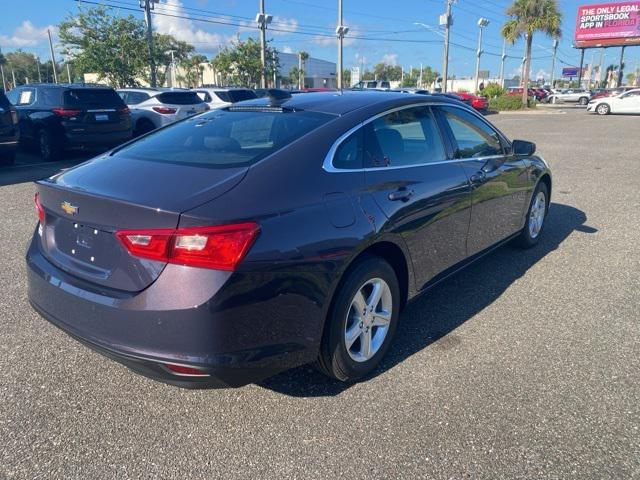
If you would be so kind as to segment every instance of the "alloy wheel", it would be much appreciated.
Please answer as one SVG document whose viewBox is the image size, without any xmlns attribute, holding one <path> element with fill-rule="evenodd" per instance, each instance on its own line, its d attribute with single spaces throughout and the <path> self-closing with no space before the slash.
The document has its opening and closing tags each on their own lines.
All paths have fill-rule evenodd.
<svg viewBox="0 0 640 480">
<path fill-rule="evenodd" d="M 364 283 L 359 289 L 352 300 L 347 316 L 344 333 L 345 346 L 350 357 L 357 362 L 365 362 L 373 357 L 383 344 L 389 329 L 392 316 L 393 306 L 392 294 L 389 286 L 382 278 L 373 278 Z"/>
<path fill-rule="evenodd" d="M 543 191 L 537 192 L 537 194 L 532 204 L 529 216 L 529 235 L 534 239 L 537 237 L 542 229 L 546 213 L 546 197 Z"/>
</svg>

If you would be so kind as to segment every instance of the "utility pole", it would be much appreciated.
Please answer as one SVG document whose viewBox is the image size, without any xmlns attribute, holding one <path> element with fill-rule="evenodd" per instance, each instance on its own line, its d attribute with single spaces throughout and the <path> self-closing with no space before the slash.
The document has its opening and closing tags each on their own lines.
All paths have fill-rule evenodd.
<svg viewBox="0 0 640 480">
<path fill-rule="evenodd" d="M 343 25 L 343 0 L 338 0 L 338 24 L 336 28 L 336 33 L 338 40 L 338 57 L 337 70 L 338 70 L 336 78 L 337 78 L 337 88 L 342 91 L 343 87 L 343 40 L 349 29 Z"/>
<path fill-rule="evenodd" d="M 550 87 L 552 88 L 554 87 L 555 75 L 555 68 L 557 52 L 558 44 L 558 40 L 554 39 L 553 45 L 553 49 L 552 62 L 550 76 Z"/>
<path fill-rule="evenodd" d="M 449 48 L 450 32 L 450 28 L 453 23 L 452 14 L 452 7 L 455 0 L 447 0 L 447 9 L 445 14 L 440 16 L 440 25 L 445 25 L 445 38 L 444 45 L 442 77 L 444 82 L 442 90 L 443 92 L 447 92 L 448 65 L 449 57 Z"/>
<path fill-rule="evenodd" d="M 147 29 L 146 33 L 149 53 L 150 79 L 151 88 L 157 87 L 157 74 L 155 66 L 153 38 L 152 21 L 151 12 L 154 8 L 154 4 L 156 0 L 140 0 L 140 8 L 143 8 L 145 12 L 145 18 Z"/>
<path fill-rule="evenodd" d="M 171 83 L 171 87 L 174 88 L 175 86 L 175 65 L 174 50 L 169 50 L 168 52 L 171 56 L 171 77 L 170 75 Z"/>
<path fill-rule="evenodd" d="M 489 20 L 482 17 L 478 20 L 477 24 L 479 28 L 477 55 L 476 67 L 475 74 L 475 87 L 474 94 L 476 94 L 478 90 L 479 83 L 480 61 L 482 53 L 482 41 L 483 31 L 485 27 L 489 24 Z"/>
<path fill-rule="evenodd" d="M 527 59 L 527 42 L 526 42 L 528 34 L 525 34 L 524 38 L 525 38 L 524 52 L 522 60 L 521 69 L 521 75 L 520 84 L 523 88 L 525 85 L 524 79 L 525 75 L 525 66 Z"/>
<path fill-rule="evenodd" d="M 424 64 L 420 63 L 420 72 L 419 77 L 418 88 L 422 88 L 423 80 L 423 65 Z"/>
<path fill-rule="evenodd" d="M 261 65 L 262 69 L 261 74 L 261 88 L 267 88 L 266 65 L 266 33 L 267 25 L 272 21 L 272 16 L 265 13 L 265 4 L 264 0 L 259 0 L 259 12 L 256 17 L 256 21 L 260 30 L 261 59 Z"/>
<path fill-rule="evenodd" d="M 13 87 L 11 88 L 15 88 L 17 85 L 15 74 L 15 72 L 13 68 L 11 70 L 13 83 Z"/>
<path fill-rule="evenodd" d="M 54 83 L 58 83 L 57 73 L 56 68 L 56 64 L 51 34 L 49 29 L 47 29 L 49 44 L 50 48 L 50 52 L 52 64 L 54 80 Z M 14 80 L 14 87 L 15 85 L 15 78 Z"/>
<path fill-rule="evenodd" d="M 304 77 L 302 69 L 302 52 L 298 52 L 298 89 L 301 91 L 303 87 Z"/>
<path fill-rule="evenodd" d="M 506 39 L 503 39 L 502 53 L 501 57 L 500 76 L 499 74 L 500 81 L 500 85 L 503 89 L 504 87 L 504 72 L 505 62 L 507 57 L 506 52 Z"/>
<path fill-rule="evenodd" d="M 578 74 L 578 87 L 581 88 L 582 86 L 583 69 L 584 65 L 584 48 L 581 48 L 581 53 L 580 68 Z"/>
<path fill-rule="evenodd" d="M 6 85 L 6 81 L 3 66 L 4 65 L 0 64 L 0 73 L 2 78 L 3 90 L 5 91 L 7 90 Z"/>
<path fill-rule="evenodd" d="M 66 65 L 67 72 L 68 78 L 68 83 L 70 83 L 72 82 L 71 77 L 69 62 L 67 60 Z"/>
</svg>

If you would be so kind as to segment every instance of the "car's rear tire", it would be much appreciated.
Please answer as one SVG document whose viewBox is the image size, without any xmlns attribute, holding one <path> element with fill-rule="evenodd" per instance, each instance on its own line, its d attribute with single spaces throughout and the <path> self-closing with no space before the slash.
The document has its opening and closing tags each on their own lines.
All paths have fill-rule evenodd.
<svg viewBox="0 0 640 480">
<path fill-rule="evenodd" d="M 549 193 L 548 188 L 545 182 L 540 181 L 537 186 L 532 196 L 529 208 L 527 212 L 526 221 L 523 230 L 516 239 L 516 244 L 524 248 L 530 248 L 537 244 L 544 228 L 546 218 L 549 206 Z"/>
<path fill-rule="evenodd" d="M 383 259 L 376 257 L 365 257 L 349 269 L 335 295 L 326 323 L 318 361 L 318 366 L 321 371 L 332 378 L 345 382 L 354 382 L 364 377 L 373 371 L 387 352 L 394 336 L 398 321 L 401 301 L 399 283 L 393 268 Z"/>
<path fill-rule="evenodd" d="M 584 106 L 586 106 L 588 104 L 589 100 L 587 97 L 581 97 L 579 100 L 579 105 Z"/>
<path fill-rule="evenodd" d="M 609 105 L 605 103 L 600 103 L 596 108 L 596 112 L 600 115 L 607 115 L 609 114 L 611 110 Z"/>
<path fill-rule="evenodd" d="M 9 151 L 7 152 L 0 152 L 0 166 L 9 166 L 14 164 L 15 162 L 16 151 Z"/>
<path fill-rule="evenodd" d="M 48 162 L 59 161 L 62 155 L 63 149 L 59 142 L 46 128 L 42 128 L 38 133 L 38 144 L 40 155 L 43 161 Z"/>
<path fill-rule="evenodd" d="M 133 131 L 133 137 L 137 137 L 143 135 L 152 131 L 156 128 L 152 122 L 147 119 L 143 118 L 137 122 Z"/>
</svg>

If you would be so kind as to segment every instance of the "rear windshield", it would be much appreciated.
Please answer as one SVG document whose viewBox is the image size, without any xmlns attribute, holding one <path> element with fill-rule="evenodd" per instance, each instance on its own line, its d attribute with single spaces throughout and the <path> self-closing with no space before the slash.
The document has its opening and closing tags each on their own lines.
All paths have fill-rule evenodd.
<svg viewBox="0 0 640 480">
<path fill-rule="evenodd" d="M 238 102 L 257 98 L 257 94 L 251 90 L 231 90 L 227 91 L 216 91 L 215 93 L 221 100 L 225 102 L 234 103 Z"/>
<path fill-rule="evenodd" d="M 198 104 L 203 103 L 203 101 L 196 92 L 187 91 L 183 92 L 165 92 L 158 95 L 156 97 L 160 102 L 164 104 L 179 105 L 187 105 Z"/>
<path fill-rule="evenodd" d="M 86 89 L 73 89 L 65 91 L 63 95 L 64 105 L 71 107 L 93 107 L 116 108 L 121 108 L 125 106 L 123 101 L 119 95 L 112 89 L 84 88 Z"/>
<path fill-rule="evenodd" d="M 115 152 L 113 156 L 122 156 L 142 160 L 218 168 L 227 168 L 247 166 L 251 165 L 332 119 L 331 115 L 313 112 L 233 111 L 215 110 L 206 114 L 190 118 L 158 131 L 139 140 Z"/>
</svg>

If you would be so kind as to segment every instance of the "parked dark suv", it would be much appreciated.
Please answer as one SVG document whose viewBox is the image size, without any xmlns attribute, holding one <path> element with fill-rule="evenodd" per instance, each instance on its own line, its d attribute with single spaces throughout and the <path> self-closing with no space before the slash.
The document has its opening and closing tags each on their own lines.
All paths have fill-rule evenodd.
<svg viewBox="0 0 640 480">
<path fill-rule="evenodd" d="M 18 119 L 17 113 L 15 108 L 9 101 L 5 94 L 0 89 L 0 165 L 14 164 L 15 152 L 17 148 L 19 138 Z"/>
<path fill-rule="evenodd" d="M 21 142 L 37 146 L 43 159 L 47 161 L 56 161 L 65 149 L 70 148 L 95 149 L 110 148 L 130 139 L 132 135 L 131 116 L 128 108 L 117 93 L 110 87 L 79 84 L 31 84 L 18 87 L 7 93 L 8 98 L 16 107 L 19 119 Z"/>
</svg>

